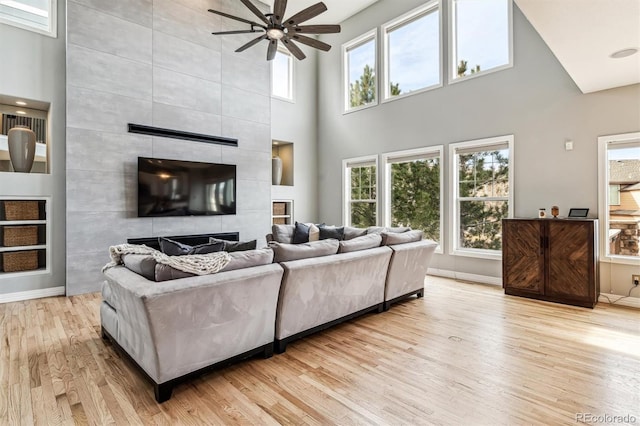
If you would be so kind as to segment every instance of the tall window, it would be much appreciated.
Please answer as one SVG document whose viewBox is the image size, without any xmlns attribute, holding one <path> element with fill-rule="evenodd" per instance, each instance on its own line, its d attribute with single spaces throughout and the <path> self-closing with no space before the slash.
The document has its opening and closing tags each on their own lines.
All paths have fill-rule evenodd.
<svg viewBox="0 0 640 426">
<path fill-rule="evenodd" d="M 513 135 L 452 144 L 450 144 L 451 169 L 450 168 L 453 193 L 451 210 L 453 214 L 452 239 L 453 243 L 452 254 L 458 254 L 478 257 L 497 258 L 501 257 L 502 230 L 501 219 L 513 216 Z"/>
<path fill-rule="evenodd" d="M 0 22 L 53 37 L 57 37 L 56 26 L 56 0 L 0 0 Z"/>
<path fill-rule="evenodd" d="M 343 46 L 343 62 L 345 94 L 345 111 L 357 110 L 377 103 L 377 77 L 376 73 L 377 63 L 377 33 L 375 29 L 344 45 Z"/>
<path fill-rule="evenodd" d="M 604 256 L 625 262 L 630 261 L 640 261 L 640 132 L 628 134 L 609 136 L 599 138 L 600 184 L 600 209 L 599 216 L 603 222 L 602 227 L 603 231 L 602 240 L 609 242 L 603 245 Z"/>
<path fill-rule="evenodd" d="M 385 226 L 406 226 L 424 231 L 425 238 L 438 242 L 442 245 L 442 203 L 443 195 L 442 156 L 443 146 L 436 146 L 427 148 L 389 153 L 382 156 L 385 167 Z"/>
<path fill-rule="evenodd" d="M 377 187 L 377 156 L 370 156 L 343 160 L 344 178 L 344 224 L 357 227 L 365 227 L 377 225 Z"/>
<path fill-rule="evenodd" d="M 293 57 L 287 52 L 278 50 L 274 59 L 272 62 L 271 84 L 272 90 L 272 96 L 283 99 L 292 101 L 294 100 L 293 81 Z"/>
<path fill-rule="evenodd" d="M 454 81 L 485 73 L 491 71 L 495 71 L 512 66 L 512 0 L 449 0 L 450 32 L 449 42 L 450 48 L 450 65 L 449 80 Z"/>
<path fill-rule="evenodd" d="M 384 39 L 384 98 L 389 99 L 441 85 L 441 49 L 439 1 L 435 0 L 386 24 L 382 28 Z"/>
</svg>

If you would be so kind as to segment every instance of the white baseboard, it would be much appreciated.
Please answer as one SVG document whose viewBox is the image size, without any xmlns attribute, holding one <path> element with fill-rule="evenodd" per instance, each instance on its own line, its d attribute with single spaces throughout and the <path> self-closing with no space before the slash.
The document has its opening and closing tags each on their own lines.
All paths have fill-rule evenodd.
<svg viewBox="0 0 640 426">
<path fill-rule="evenodd" d="M 55 287 L 37 290 L 33 290 L 27 291 L 10 293 L 6 294 L 0 294 L 0 303 L 6 303 L 41 298 L 59 296 L 65 295 L 65 286 Z"/>
<path fill-rule="evenodd" d="M 636 297 L 628 297 L 620 295 L 604 293 L 601 293 L 599 297 L 598 302 L 600 302 L 631 307 L 635 308 L 640 309 L 640 298 Z"/>
<path fill-rule="evenodd" d="M 429 268 L 427 271 L 427 274 L 447 278 L 464 281 L 476 282 L 486 284 L 498 286 L 502 286 L 502 277 L 494 277 L 474 274 L 464 273 L 449 270 Z"/>
</svg>

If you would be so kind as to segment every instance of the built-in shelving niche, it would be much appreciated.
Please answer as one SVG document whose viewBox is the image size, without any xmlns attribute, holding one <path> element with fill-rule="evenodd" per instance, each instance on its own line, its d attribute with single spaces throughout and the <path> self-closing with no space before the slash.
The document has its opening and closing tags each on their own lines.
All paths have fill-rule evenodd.
<svg viewBox="0 0 640 426">
<path fill-rule="evenodd" d="M 294 186 L 294 144 L 290 142 L 276 141 L 272 141 L 272 157 L 280 157 L 283 165 L 283 171 L 280 186 Z"/>
</svg>

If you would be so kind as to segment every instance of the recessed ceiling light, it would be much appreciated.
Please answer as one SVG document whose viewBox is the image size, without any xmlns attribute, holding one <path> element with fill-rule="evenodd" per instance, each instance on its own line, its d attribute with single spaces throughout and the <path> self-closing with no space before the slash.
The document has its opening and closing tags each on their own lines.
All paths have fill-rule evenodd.
<svg viewBox="0 0 640 426">
<path fill-rule="evenodd" d="M 22 101 L 16 101 L 15 103 L 20 106 L 26 106 L 27 104 L 26 102 Z"/>
<path fill-rule="evenodd" d="M 610 55 L 611 58 L 617 59 L 627 57 L 635 54 L 638 52 L 638 48 L 626 48 L 628 49 L 623 49 L 615 52 Z"/>
<path fill-rule="evenodd" d="M 26 112 L 24 111 L 19 110 L 17 111 L 16 112 L 16 113 L 22 115 L 26 115 Z"/>
</svg>

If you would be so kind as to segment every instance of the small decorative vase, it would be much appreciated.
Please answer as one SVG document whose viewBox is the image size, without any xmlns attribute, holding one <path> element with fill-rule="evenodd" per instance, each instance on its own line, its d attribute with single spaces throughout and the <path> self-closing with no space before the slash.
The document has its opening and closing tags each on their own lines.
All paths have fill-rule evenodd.
<svg viewBox="0 0 640 426">
<path fill-rule="evenodd" d="M 278 157 L 277 156 L 272 158 L 272 184 L 275 185 L 280 185 L 282 177 L 282 173 L 283 169 L 282 160 Z"/>
<path fill-rule="evenodd" d="M 11 163 L 15 172 L 30 173 L 33 165 L 36 148 L 36 135 L 31 129 L 26 126 L 17 126 L 9 130 L 8 135 L 8 146 Z"/>
<path fill-rule="evenodd" d="M 558 217 L 559 213 L 559 207 L 557 206 L 552 206 L 551 212 L 553 217 L 556 218 Z"/>
</svg>

